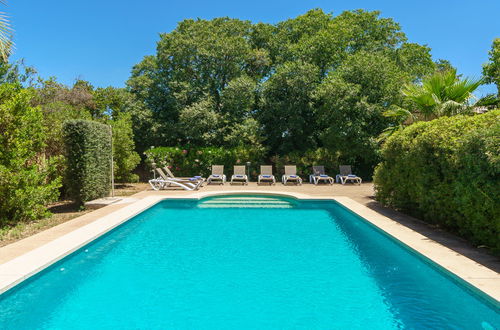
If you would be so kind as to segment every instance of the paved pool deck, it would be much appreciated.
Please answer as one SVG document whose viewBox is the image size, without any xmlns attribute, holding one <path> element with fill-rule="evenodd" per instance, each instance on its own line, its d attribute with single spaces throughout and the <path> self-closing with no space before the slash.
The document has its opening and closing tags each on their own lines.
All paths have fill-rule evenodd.
<svg viewBox="0 0 500 330">
<path fill-rule="evenodd" d="M 24 239 L 0 248 L 0 293 L 82 246 L 90 241 L 164 198 L 200 198 L 216 194 L 235 193 L 257 193 L 284 194 L 298 198 L 319 199 L 334 199 L 362 217 L 467 282 L 472 286 L 484 291 L 491 297 L 500 302 L 500 258 L 493 256 L 482 249 L 475 248 L 464 240 L 430 226 L 418 220 L 398 212 L 383 207 L 373 199 L 373 185 L 369 183 L 359 185 L 318 185 L 304 184 L 300 186 L 291 185 L 285 186 L 279 183 L 273 186 L 251 183 L 247 186 L 227 184 L 223 185 L 206 185 L 197 191 L 172 190 L 158 191 L 147 189 L 118 202 L 81 216 Z"/>
</svg>

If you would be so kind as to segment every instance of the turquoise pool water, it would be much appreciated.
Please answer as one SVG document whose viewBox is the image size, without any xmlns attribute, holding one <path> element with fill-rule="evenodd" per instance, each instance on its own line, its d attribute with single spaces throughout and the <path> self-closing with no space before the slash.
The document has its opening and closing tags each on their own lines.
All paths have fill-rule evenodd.
<svg viewBox="0 0 500 330">
<path fill-rule="evenodd" d="M 200 200 L 172 200 L 161 202 L 0 297 L 0 329 L 421 329 L 494 329 L 500 327 L 500 315 L 497 307 L 483 299 L 380 232 L 358 217 L 334 202 L 300 201 L 276 197 L 248 196 L 230 196 Z"/>
</svg>

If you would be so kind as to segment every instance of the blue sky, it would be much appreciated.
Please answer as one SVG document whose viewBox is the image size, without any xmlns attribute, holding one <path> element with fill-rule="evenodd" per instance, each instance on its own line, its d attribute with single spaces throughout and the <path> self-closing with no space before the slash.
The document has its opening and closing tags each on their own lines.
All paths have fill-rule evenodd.
<svg viewBox="0 0 500 330">
<path fill-rule="evenodd" d="M 10 15 L 15 33 L 16 49 L 12 59 L 24 58 L 27 64 L 35 67 L 42 77 L 56 76 L 61 83 L 72 84 L 76 78 L 88 80 L 95 86 L 111 86 L 122 87 L 130 74 L 131 67 L 146 55 L 154 54 L 159 32 L 170 32 L 181 19 L 198 17 L 208 19 L 222 16 L 273 23 L 300 15 L 313 8 L 321 8 L 326 12 L 337 14 L 345 10 L 359 9 L 380 10 L 383 17 L 390 17 L 400 23 L 409 40 L 430 46 L 434 59 L 447 58 L 463 75 L 480 77 L 482 64 L 487 60 L 493 38 L 500 37 L 500 0 L 422 0 L 416 1 L 394 0 L 342 0 L 285 1 L 281 0 L 224 1 L 201 1 L 197 0 L 173 1 L 147 0 L 140 1 L 120 0 L 48 0 L 44 1 L 24 0 L 10 0 L 1 10 Z M 494 86 L 483 86 L 478 94 L 497 91 Z"/>
</svg>

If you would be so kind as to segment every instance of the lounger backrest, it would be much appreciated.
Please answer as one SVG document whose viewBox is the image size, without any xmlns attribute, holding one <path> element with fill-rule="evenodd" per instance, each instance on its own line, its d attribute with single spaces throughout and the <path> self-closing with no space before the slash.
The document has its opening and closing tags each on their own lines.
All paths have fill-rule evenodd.
<svg viewBox="0 0 500 330">
<path fill-rule="evenodd" d="M 287 165 L 289 166 L 285 166 L 285 175 L 296 175 L 297 169 L 296 171 L 296 166 L 294 165 Z"/>
<path fill-rule="evenodd" d="M 261 165 L 260 168 L 261 175 L 273 175 L 272 165 Z"/>
<path fill-rule="evenodd" d="M 223 165 L 212 165 L 212 174 L 217 175 L 223 175 L 224 167 Z"/>
<path fill-rule="evenodd" d="M 157 173 L 160 175 L 163 180 L 168 180 L 168 178 L 165 174 L 161 168 L 156 168 Z"/>
<path fill-rule="evenodd" d="M 169 177 L 174 178 L 175 178 L 175 176 L 168 167 L 169 166 L 165 166 L 164 168 L 163 166 L 163 169 Z"/>
<path fill-rule="evenodd" d="M 313 168 L 313 174 L 316 175 L 324 175 L 325 173 L 325 171 L 324 166 L 315 166 L 311 167 Z"/>
<path fill-rule="evenodd" d="M 352 174 L 352 170 L 350 165 L 341 165 L 339 166 L 340 174 L 344 176 Z"/>
<path fill-rule="evenodd" d="M 234 174 L 237 175 L 245 175 L 245 166 L 243 165 L 235 165 L 234 168 Z"/>
</svg>

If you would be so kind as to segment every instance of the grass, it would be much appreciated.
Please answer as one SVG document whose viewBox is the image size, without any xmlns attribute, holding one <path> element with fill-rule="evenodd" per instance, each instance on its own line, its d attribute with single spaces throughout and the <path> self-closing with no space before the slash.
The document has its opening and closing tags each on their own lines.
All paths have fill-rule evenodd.
<svg viewBox="0 0 500 330">
<path fill-rule="evenodd" d="M 7 245 L 16 241 L 33 235 L 37 233 L 65 222 L 90 212 L 93 210 L 80 210 L 75 204 L 70 201 L 59 201 L 59 202 L 49 205 L 48 210 L 52 213 L 49 217 L 29 222 L 20 222 L 12 226 L 0 228 L 0 247 Z M 147 184 L 141 183 L 135 183 L 133 184 L 119 184 L 115 185 L 115 196 L 129 196 L 146 189 Z"/>
</svg>

